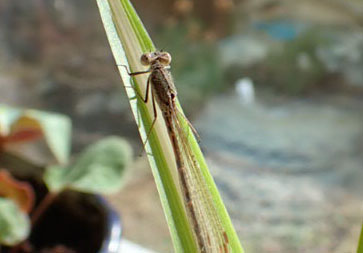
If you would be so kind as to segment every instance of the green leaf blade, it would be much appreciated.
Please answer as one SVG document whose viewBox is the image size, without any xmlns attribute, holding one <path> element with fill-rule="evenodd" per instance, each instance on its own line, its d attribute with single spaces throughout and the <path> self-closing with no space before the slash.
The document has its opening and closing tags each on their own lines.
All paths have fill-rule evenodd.
<svg viewBox="0 0 363 253">
<path fill-rule="evenodd" d="M 363 222 L 362 225 L 359 241 L 358 244 L 357 253 L 363 253 Z"/>
<path fill-rule="evenodd" d="M 146 141 L 146 136 L 150 129 L 154 116 L 151 103 L 145 104 L 139 99 L 134 99 L 136 96 L 134 89 L 143 96 L 145 95 L 145 88 L 147 81 L 147 75 L 141 75 L 130 78 L 125 69 L 122 65 L 128 66 L 130 71 L 144 71 L 146 66 L 142 66 L 140 62 L 140 56 L 146 52 L 155 51 L 155 48 L 143 25 L 131 4 L 129 0 L 97 0 L 101 16 L 111 48 L 115 58 L 116 63 L 119 67 L 120 74 L 126 89 L 134 116 L 139 126 L 140 133 L 144 142 Z M 180 190 L 173 151 L 165 125 L 159 124 L 157 122 L 153 128 L 147 142 L 146 149 L 146 153 L 152 153 L 148 157 L 171 234 L 174 246 L 176 252 L 198 252 L 197 240 L 196 240 L 183 203 L 183 197 Z M 199 147 L 193 135 L 191 135 L 189 139 L 191 149 L 192 149 L 201 168 L 202 172 L 218 211 L 218 215 L 220 216 L 223 228 L 227 234 L 229 240 L 230 252 L 243 252 L 241 245 L 222 200 L 207 167 Z M 129 88 L 131 85 L 135 89 Z"/>
<path fill-rule="evenodd" d="M 178 195 L 178 191 L 177 187 L 173 181 L 173 177 L 166 159 L 164 155 L 160 152 L 161 146 L 154 133 L 151 133 L 146 148 L 147 152 L 155 151 L 152 156 L 148 156 L 154 177 L 168 223 L 172 238 L 174 247 L 176 252 L 196 252 L 197 247 L 193 237 L 191 229 L 187 222 L 186 214 L 182 211 L 184 208 L 182 201 Z M 120 65 L 119 70 L 125 87 L 133 85 L 132 81 L 126 70 L 121 65 L 130 66 L 130 70 L 142 67 L 139 63 L 139 58 L 143 51 L 139 46 L 136 50 L 132 50 L 133 45 L 138 45 L 139 43 L 128 22 L 127 16 L 132 14 L 127 14 L 121 4 L 121 1 L 111 1 L 110 3 L 106 0 L 97 0 L 97 2 L 110 45 L 117 65 Z M 126 89 L 126 92 L 129 97 L 132 111 L 137 123 L 140 115 L 141 119 L 139 126 L 141 135 L 146 138 L 146 129 L 151 126 L 152 119 L 150 114 L 151 108 L 147 108 L 145 104 L 137 102 L 134 98 L 136 94 L 133 89 Z M 139 86 L 146 82 L 146 79 L 135 82 L 135 88 L 140 91 Z M 113 24 L 118 22 L 128 24 L 121 29 Z M 120 37 L 128 41 L 124 46 L 128 48 L 124 49 L 120 41 Z M 133 12 L 129 9 L 128 12 Z"/>
</svg>

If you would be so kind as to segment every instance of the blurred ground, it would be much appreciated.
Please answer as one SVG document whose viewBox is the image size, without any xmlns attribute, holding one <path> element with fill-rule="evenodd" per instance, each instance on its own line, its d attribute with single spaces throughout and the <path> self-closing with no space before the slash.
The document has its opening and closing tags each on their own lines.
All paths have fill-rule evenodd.
<svg viewBox="0 0 363 253">
<path fill-rule="evenodd" d="M 233 220 L 248 252 L 354 252 L 362 218 L 362 188 L 363 168 L 362 145 L 363 101 L 359 100 L 347 102 L 338 98 L 311 98 L 307 100 L 290 99 L 277 101 L 263 94 L 259 95 L 256 104 L 248 106 L 242 104 L 238 96 L 230 94 L 212 100 L 195 124 L 202 134 L 207 155 L 218 185 Z"/>
<path fill-rule="evenodd" d="M 158 47 L 171 52 L 173 56 L 172 68 L 182 103 L 202 137 L 202 146 L 238 233 L 247 252 L 355 252 L 362 218 L 363 142 L 363 3 L 358 0 L 324 0 L 319 2 L 308 0 L 239 0 L 194 1 L 153 1 L 146 9 L 142 0 L 133 2 Z M 5 0 L 0 3 L 0 102 L 16 106 L 35 108 L 63 113 L 72 117 L 74 128 L 73 149 L 75 154 L 88 144 L 104 136 L 114 134 L 124 136 L 133 146 L 137 155 L 142 149 L 135 124 L 129 109 L 99 16 L 95 1 L 48 0 L 16 1 Z M 149 166 L 144 157 L 137 157 L 127 184 L 120 193 L 109 198 L 122 215 L 125 237 L 160 252 L 172 252 L 169 234 Z M 246 104 L 236 85 L 237 81 L 247 77 L 251 80 L 255 95 L 252 103 Z"/>
</svg>

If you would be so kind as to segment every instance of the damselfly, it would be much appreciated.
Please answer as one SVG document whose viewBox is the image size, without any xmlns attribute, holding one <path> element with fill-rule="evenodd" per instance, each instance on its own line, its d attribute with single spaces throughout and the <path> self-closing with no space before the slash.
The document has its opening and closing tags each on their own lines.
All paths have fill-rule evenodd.
<svg viewBox="0 0 363 253">
<path fill-rule="evenodd" d="M 157 112 L 156 103 L 162 113 L 175 156 L 176 166 L 179 177 L 181 190 L 184 200 L 184 204 L 193 228 L 200 252 L 229 252 L 229 244 L 227 235 L 224 230 L 214 202 L 198 162 L 189 144 L 190 127 L 196 135 L 196 132 L 184 115 L 177 107 L 176 102 L 177 92 L 173 81 L 169 72 L 171 57 L 169 53 L 157 51 L 150 53 L 146 53 L 141 56 L 141 63 L 146 66 L 150 66 L 148 70 L 128 74 L 132 76 L 143 74 L 149 74 L 147 81 L 145 97 L 141 99 L 147 104 L 151 93 L 151 100 L 154 114 L 154 118 L 149 133 L 152 129 L 157 119 Z"/>
</svg>

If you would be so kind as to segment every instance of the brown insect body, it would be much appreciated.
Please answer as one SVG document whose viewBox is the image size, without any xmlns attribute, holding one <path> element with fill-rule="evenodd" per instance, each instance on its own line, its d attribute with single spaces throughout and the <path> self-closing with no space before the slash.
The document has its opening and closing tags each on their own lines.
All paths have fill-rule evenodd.
<svg viewBox="0 0 363 253">
<path fill-rule="evenodd" d="M 178 143 L 177 137 L 175 135 L 175 127 L 173 121 L 173 117 L 176 117 L 177 112 L 175 101 L 177 94 L 176 88 L 173 84 L 172 78 L 169 72 L 157 57 L 150 65 L 151 73 L 148 80 L 153 84 L 151 87 L 153 93 L 162 112 L 168 131 L 169 136 L 174 150 L 177 167 L 182 189 L 187 206 L 188 211 L 193 223 L 193 228 L 198 240 L 198 242 L 201 252 L 205 252 L 205 244 L 203 240 L 192 201 L 187 183 L 185 171 L 185 166 L 181 158 L 182 156 Z"/>
<path fill-rule="evenodd" d="M 131 75 L 150 73 L 147 83 L 145 99 L 143 99 L 145 103 L 148 101 L 149 91 L 151 85 L 151 97 L 155 117 L 150 129 L 152 129 L 156 120 L 157 114 L 155 99 L 163 115 L 173 149 L 182 192 L 185 203 L 185 207 L 192 223 L 194 232 L 198 242 L 199 252 L 221 252 L 228 253 L 228 239 L 220 223 L 219 219 L 212 210 L 216 209 L 206 198 L 210 199 L 211 195 L 207 193 L 203 196 L 196 197 L 197 191 L 193 189 L 191 184 L 196 184 L 205 183 L 203 176 L 200 172 L 200 168 L 191 151 L 186 144 L 187 140 L 182 138 L 187 138 L 182 127 L 178 117 L 183 117 L 195 133 L 196 132 L 184 115 L 179 111 L 176 105 L 176 100 L 177 92 L 173 81 L 168 69 L 172 58 L 168 52 L 158 52 L 146 53 L 141 56 L 141 64 L 151 67 L 148 70 L 139 72 L 129 73 Z M 213 220 L 217 223 L 218 229 L 210 229 L 208 224 L 213 223 L 209 220 Z M 213 242 L 210 238 L 210 233 L 213 235 Z M 183 154 L 182 149 L 187 155 Z M 195 179 L 193 175 L 197 175 Z M 203 208 L 197 206 L 203 206 Z"/>
</svg>

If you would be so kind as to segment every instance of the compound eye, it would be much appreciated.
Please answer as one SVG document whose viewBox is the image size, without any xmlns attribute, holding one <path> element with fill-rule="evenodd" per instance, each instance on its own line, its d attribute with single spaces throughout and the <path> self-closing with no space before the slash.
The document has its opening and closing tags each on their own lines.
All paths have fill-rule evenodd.
<svg viewBox="0 0 363 253">
<path fill-rule="evenodd" d="M 165 65 L 163 66 L 168 66 L 171 62 L 171 56 L 170 54 L 166 52 L 162 52 L 158 58 L 161 64 Z"/>
<path fill-rule="evenodd" d="M 142 65 L 146 65 L 144 66 L 150 65 L 152 56 L 151 57 L 151 53 L 145 53 L 141 56 L 140 60 Z"/>
</svg>

